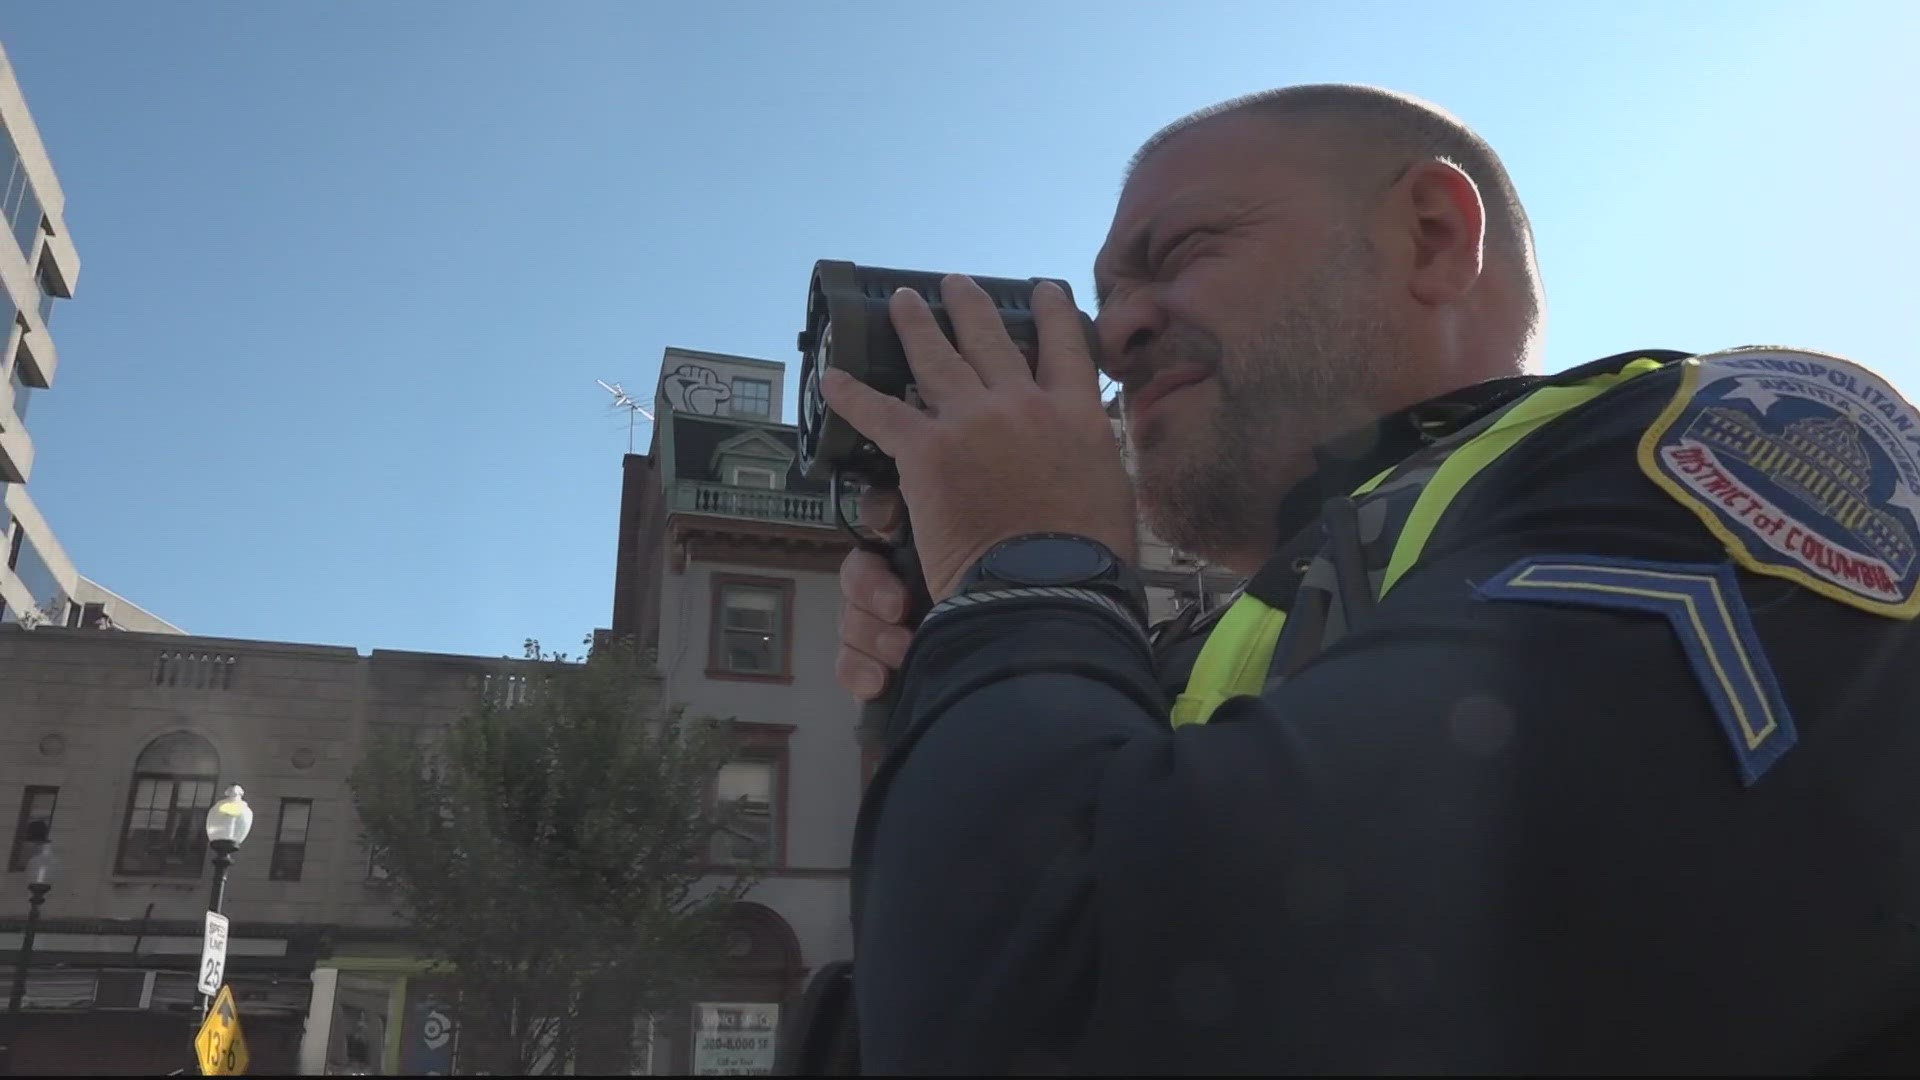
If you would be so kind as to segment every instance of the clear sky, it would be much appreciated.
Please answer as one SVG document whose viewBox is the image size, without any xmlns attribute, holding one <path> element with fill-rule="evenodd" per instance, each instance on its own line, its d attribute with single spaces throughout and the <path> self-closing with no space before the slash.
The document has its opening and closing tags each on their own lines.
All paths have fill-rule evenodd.
<svg viewBox="0 0 1920 1080">
<path fill-rule="evenodd" d="M 624 424 L 594 380 L 649 390 L 669 344 L 791 362 L 814 259 L 1071 280 L 1084 298 L 1124 161 L 1144 136 L 1187 111 L 1242 93 L 1302 81 L 1374 82 L 1434 99 L 1480 129 L 1505 157 L 1536 224 L 1551 308 L 1549 369 L 1641 346 L 1701 351 L 1752 343 L 1800 344 L 1857 358 L 1920 397 L 1920 232 L 1912 187 L 1920 173 L 1920 4 L 1256 3 L 392 3 L 8 4 L 0 30 L 68 196 L 67 220 L 84 262 L 77 297 L 54 312 L 60 382 L 34 400 L 35 496 L 82 572 L 197 634 L 498 655 L 532 635 L 565 650 L 609 618 Z"/>
</svg>

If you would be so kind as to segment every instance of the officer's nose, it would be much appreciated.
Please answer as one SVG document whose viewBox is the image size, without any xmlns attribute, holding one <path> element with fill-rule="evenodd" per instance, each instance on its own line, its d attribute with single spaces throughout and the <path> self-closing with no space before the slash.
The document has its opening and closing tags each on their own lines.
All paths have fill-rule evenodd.
<svg viewBox="0 0 1920 1080">
<path fill-rule="evenodd" d="M 1165 316 L 1147 290 L 1129 290 L 1104 304 L 1095 318 L 1095 327 L 1101 351 L 1103 373 L 1124 385 L 1138 384 L 1151 376 L 1142 363 L 1143 348 L 1164 328 Z"/>
</svg>

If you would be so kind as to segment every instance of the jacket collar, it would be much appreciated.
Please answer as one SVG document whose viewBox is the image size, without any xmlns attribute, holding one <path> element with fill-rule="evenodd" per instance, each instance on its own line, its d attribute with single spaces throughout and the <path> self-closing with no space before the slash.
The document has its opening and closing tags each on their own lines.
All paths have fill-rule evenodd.
<svg viewBox="0 0 1920 1080">
<path fill-rule="evenodd" d="M 1372 477 L 1402 461 L 1422 447 L 1510 401 L 1541 381 L 1537 376 L 1518 376 L 1487 381 L 1390 413 L 1313 448 L 1316 470 L 1290 491 L 1280 502 L 1278 535 L 1291 538 L 1312 523 L 1328 499 L 1347 496 Z"/>
<path fill-rule="evenodd" d="M 1316 471 L 1283 497 L 1278 511 L 1279 537 L 1291 538 L 1313 523 L 1328 499 L 1347 496 L 1373 476 L 1394 466 L 1424 446 L 1466 426 L 1536 388 L 1549 385 L 1566 385 L 1615 371 L 1636 359 L 1649 358 L 1671 363 L 1694 354 L 1668 350 L 1635 350 L 1600 359 L 1550 376 L 1514 376 L 1490 380 L 1457 390 L 1391 413 L 1314 448 Z"/>
</svg>

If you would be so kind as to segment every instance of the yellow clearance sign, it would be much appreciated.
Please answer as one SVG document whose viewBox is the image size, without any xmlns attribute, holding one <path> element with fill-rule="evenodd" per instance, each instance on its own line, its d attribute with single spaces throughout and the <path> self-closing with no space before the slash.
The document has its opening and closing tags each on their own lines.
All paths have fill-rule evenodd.
<svg viewBox="0 0 1920 1080">
<path fill-rule="evenodd" d="M 241 1075 L 247 1071 L 250 1055 L 240 1026 L 237 1007 L 230 987 L 223 985 L 214 1000 L 208 1014 L 195 1039 L 198 1062 L 202 1075 Z"/>
</svg>

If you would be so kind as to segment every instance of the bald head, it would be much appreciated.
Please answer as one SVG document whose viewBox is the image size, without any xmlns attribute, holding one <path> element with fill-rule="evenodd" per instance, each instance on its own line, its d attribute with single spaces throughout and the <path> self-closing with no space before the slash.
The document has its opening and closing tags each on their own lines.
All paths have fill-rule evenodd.
<svg viewBox="0 0 1920 1080">
<path fill-rule="evenodd" d="M 1185 131 L 1228 117 L 1256 117 L 1294 125 L 1319 137 L 1341 165 L 1348 192 L 1363 205 L 1381 197 L 1410 167 L 1427 160 L 1446 161 L 1472 179 L 1484 208 L 1489 268 L 1509 278 L 1531 337 L 1543 317 L 1544 301 L 1529 219 L 1503 163 L 1492 147 L 1458 119 L 1439 107 L 1408 95 L 1361 85 L 1317 84 L 1286 87 L 1236 98 L 1191 114 L 1158 131 L 1141 146 L 1127 166 L 1127 179 L 1149 157 Z"/>
</svg>

